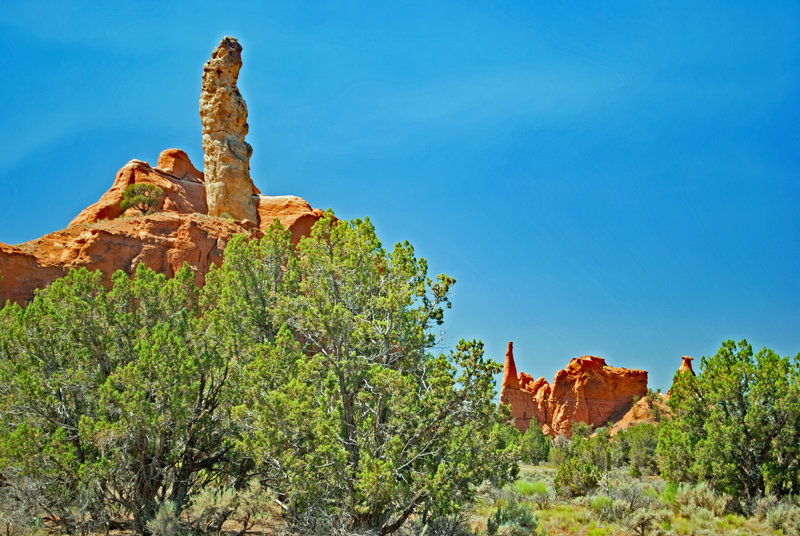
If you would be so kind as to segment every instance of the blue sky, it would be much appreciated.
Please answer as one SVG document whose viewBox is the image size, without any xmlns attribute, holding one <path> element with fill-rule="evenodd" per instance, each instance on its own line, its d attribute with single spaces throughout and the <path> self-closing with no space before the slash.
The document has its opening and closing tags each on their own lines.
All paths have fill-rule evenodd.
<svg viewBox="0 0 800 536">
<path fill-rule="evenodd" d="M 17 3 L 0 11 L 1 74 L 0 183 L 4 197 L 0 242 L 19 243 L 61 228 L 109 187 L 117 169 L 134 157 L 154 163 L 162 148 L 180 147 L 202 166 L 198 103 L 202 65 L 223 35 L 237 36 L 244 48 L 240 88 L 249 106 L 252 177 L 265 194 L 295 194 L 344 218 L 370 216 L 387 245 L 408 238 L 436 271 L 457 277 L 453 308 L 446 322 L 445 347 L 462 338 L 482 338 L 490 355 L 501 361 L 507 341 L 514 340 L 519 370 L 549 379 L 573 357 L 598 354 L 614 365 L 647 369 L 652 387 L 667 389 L 682 355 L 713 355 L 723 340 L 747 338 L 755 347 L 769 346 L 784 355 L 800 353 L 800 11 L 798 3 L 617 2 L 610 8 L 591 3 L 477 2 L 238 2 L 224 9 L 221 2 Z"/>
</svg>

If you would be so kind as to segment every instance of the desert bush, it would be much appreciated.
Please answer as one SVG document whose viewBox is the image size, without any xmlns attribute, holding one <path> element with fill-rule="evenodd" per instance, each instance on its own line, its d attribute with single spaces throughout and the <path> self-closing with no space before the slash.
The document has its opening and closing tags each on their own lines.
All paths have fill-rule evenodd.
<svg viewBox="0 0 800 536">
<path fill-rule="evenodd" d="M 757 498 L 749 509 L 753 516 L 761 520 L 765 519 L 768 511 L 769 511 L 782 501 L 774 495 L 770 494 Z"/>
<path fill-rule="evenodd" d="M 170 501 L 166 501 L 157 508 L 156 513 L 146 524 L 149 533 L 155 536 L 179 536 L 184 535 L 188 536 L 188 530 L 182 523 L 176 511 L 176 504 Z"/>
<path fill-rule="evenodd" d="M 414 536 L 473 536 L 473 532 L 462 514 L 457 513 L 452 515 L 443 516 L 430 520 L 424 521 L 417 519 L 410 523 L 408 527 L 403 530 L 403 535 Z"/>
<path fill-rule="evenodd" d="M 262 487 L 257 481 L 253 480 L 245 487 L 239 490 L 228 486 L 223 487 L 209 486 L 196 495 L 186 510 L 186 523 L 193 534 L 220 534 L 222 524 L 227 520 L 235 521 L 240 528 L 240 533 L 244 533 L 257 523 L 263 523 L 271 518 L 271 510 L 275 497 L 271 491 Z"/>
<path fill-rule="evenodd" d="M 641 509 L 637 509 L 622 523 L 627 527 L 631 529 L 636 534 L 640 536 L 645 536 L 662 533 L 660 526 L 668 517 L 668 513 L 661 510 Z"/>
<path fill-rule="evenodd" d="M 616 520 L 616 516 L 613 499 L 606 495 L 598 495 L 590 498 L 589 507 L 590 511 L 600 520 L 604 522 L 611 522 Z"/>
<path fill-rule="evenodd" d="M 547 508 L 551 501 L 551 493 L 546 483 L 541 481 L 537 481 L 533 482 L 525 481 L 525 485 L 521 489 L 516 487 L 516 490 L 526 496 L 537 505 L 539 509 Z"/>
<path fill-rule="evenodd" d="M 548 460 L 550 450 L 552 442 L 549 438 L 544 435 L 542 431 L 534 420 L 520 440 L 521 446 L 520 453 L 522 461 L 527 463 L 538 464 Z"/>
<path fill-rule="evenodd" d="M 159 198 L 163 195 L 163 189 L 154 185 L 141 183 L 128 185 L 123 192 L 123 199 L 120 205 L 123 211 L 132 208 L 139 210 L 143 215 L 150 211 L 158 202 Z"/>
<path fill-rule="evenodd" d="M 576 455 L 568 459 L 558 467 L 558 472 L 555 478 L 554 483 L 555 491 L 560 495 L 566 497 L 572 497 L 584 495 L 598 486 L 600 473 L 596 465 L 594 465 L 590 459 L 581 457 Z"/>
<path fill-rule="evenodd" d="M 484 504 L 493 504 L 502 496 L 503 492 L 502 488 L 496 487 L 490 480 L 486 480 L 477 487 L 474 496 L 474 500 L 478 501 Z"/>
<path fill-rule="evenodd" d="M 487 519 L 487 533 L 491 536 L 499 534 L 515 535 L 520 534 L 545 535 L 545 530 L 538 531 L 538 520 L 526 504 L 515 501 L 511 501 L 505 506 L 498 506 L 494 514 Z"/>
<path fill-rule="evenodd" d="M 499 526 L 496 532 L 497 536 L 526 536 L 530 534 L 530 532 L 527 527 L 525 527 L 513 521 L 508 521 Z"/>
<path fill-rule="evenodd" d="M 712 515 L 720 517 L 724 516 L 730 501 L 729 497 L 724 495 L 720 496 L 716 495 L 707 483 L 703 482 L 694 486 L 688 485 L 681 485 L 674 500 L 681 514 L 686 517 L 691 517 L 699 515 L 698 512 L 705 510 L 712 513 Z"/>
<path fill-rule="evenodd" d="M 800 507 L 793 505 L 787 501 L 780 501 L 772 506 L 766 511 L 765 518 L 770 527 L 777 531 L 780 529 L 785 536 L 800 536 Z"/>
<path fill-rule="evenodd" d="M 669 518 L 669 513 L 664 511 L 656 498 L 657 494 L 654 490 L 638 481 L 628 481 L 612 487 L 608 495 L 598 495 L 591 498 L 589 502 L 589 509 L 599 521 L 608 523 L 615 522 L 627 527 L 635 533 L 642 536 L 658 533 L 660 524 Z"/>
</svg>

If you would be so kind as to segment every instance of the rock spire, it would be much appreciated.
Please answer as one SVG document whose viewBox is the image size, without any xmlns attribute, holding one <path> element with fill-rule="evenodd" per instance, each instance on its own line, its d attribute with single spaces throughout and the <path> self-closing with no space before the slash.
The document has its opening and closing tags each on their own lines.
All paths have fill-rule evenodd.
<svg viewBox="0 0 800 536">
<path fill-rule="evenodd" d="M 695 374 L 693 370 L 692 365 L 693 358 L 688 356 L 682 356 L 682 363 L 678 371 L 679 373 L 683 373 L 688 372 L 695 376 Z"/>
<path fill-rule="evenodd" d="M 503 372 L 503 376 L 502 387 L 505 388 L 519 389 L 520 387 L 518 379 L 517 372 L 513 355 L 513 342 L 509 341 L 507 348 Z"/>
<path fill-rule="evenodd" d="M 234 37 L 224 37 L 204 66 L 200 104 L 200 113 L 202 124 L 202 143 L 204 154 L 204 168 L 208 214 L 215 216 L 229 216 L 238 221 L 247 219 L 257 223 L 258 217 L 253 195 L 254 189 L 249 170 L 249 161 L 253 148 L 244 140 L 248 130 L 246 104 L 237 86 L 237 80 L 242 63 L 241 56 L 242 47 Z"/>
</svg>

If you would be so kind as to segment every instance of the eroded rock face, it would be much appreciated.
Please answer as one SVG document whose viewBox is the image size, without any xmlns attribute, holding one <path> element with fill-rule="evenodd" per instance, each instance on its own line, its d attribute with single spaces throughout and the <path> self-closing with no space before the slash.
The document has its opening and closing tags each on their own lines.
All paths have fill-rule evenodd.
<svg viewBox="0 0 800 536">
<path fill-rule="evenodd" d="M 220 265 L 225 246 L 233 235 L 243 232 L 259 239 L 268 225 L 277 218 L 291 232 L 294 244 L 310 232 L 311 227 L 324 213 L 319 209 L 314 209 L 303 199 L 293 196 L 279 196 L 273 197 L 249 194 L 258 211 L 254 219 L 237 222 L 208 216 L 203 175 L 192 164 L 184 152 L 177 149 L 168 149 L 160 154 L 156 168 L 140 160 L 132 160 L 117 172 L 113 185 L 97 202 L 81 212 L 66 229 L 54 232 L 32 241 L 14 246 L 0 243 L 0 304 L 7 300 L 24 303 L 33 296 L 34 291 L 65 275 L 70 268 L 86 267 L 91 270 L 102 270 L 107 283 L 115 271 L 120 269 L 131 274 L 139 263 L 170 277 L 186 262 L 195 270 L 195 282 L 201 286 L 212 263 Z M 124 215 L 120 205 L 124 188 L 133 183 L 153 184 L 162 188 L 164 194 L 157 207 L 159 212 L 142 216 L 135 209 Z"/>
<path fill-rule="evenodd" d="M 82 211 L 68 224 L 91 223 L 118 218 L 124 212 L 121 207 L 125 188 L 133 184 L 140 183 L 149 184 L 160 187 L 165 193 L 153 210 L 187 214 L 196 213 L 204 214 L 208 212 L 206 201 L 206 192 L 202 173 L 195 168 L 184 151 L 177 149 L 167 149 L 160 154 L 155 168 L 151 167 L 148 163 L 140 160 L 131 160 L 117 172 L 112 186 L 99 200 Z M 137 209 L 129 209 L 130 214 L 138 213 Z"/>
<path fill-rule="evenodd" d="M 516 371 L 511 343 L 509 345 L 504 370 L 504 378 L 500 398 L 502 402 L 510 404 L 515 426 L 524 433 L 534 420 L 547 435 L 570 435 L 572 422 L 581 421 L 597 427 L 620 418 L 632 407 L 634 396 L 642 397 L 647 393 L 647 371 L 608 366 L 602 357 L 588 356 L 572 359 L 566 368 L 558 372 L 552 385 L 543 378 L 535 380 L 528 374 L 518 373 L 514 381 L 510 378 Z"/>
<path fill-rule="evenodd" d="M 202 125 L 202 140 L 208 213 L 213 216 L 229 216 L 238 221 L 244 220 L 257 221 L 257 210 L 251 194 L 257 193 L 250 176 L 249 163 L 253 148 L 244 140 L 248 130 L 246 104 L 237 86 L 237 80 L 242 63 L 241 56 L 242 47 L 235 38 L 225 36 L 204 66 L 200 104 L 200 113 Z"/>
<path fill-rule="evenodd" d="M 647 423 L 654 424 L 658 423 L 660 419 L 670 418 L 670 413 L 668 405 L 668 397 L 660 393 L 654 393 L 652 397 L 646 396 L 641 398 L 618 420 L 612 426 L 609 431 L 612 436 L 621 431 L 636 425 Z"/>
</svg>

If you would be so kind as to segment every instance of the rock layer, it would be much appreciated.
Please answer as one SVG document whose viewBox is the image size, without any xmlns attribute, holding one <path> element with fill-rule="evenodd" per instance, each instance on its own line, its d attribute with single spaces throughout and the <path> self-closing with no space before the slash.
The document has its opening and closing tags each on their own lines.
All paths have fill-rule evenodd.
<svg viewBox="0 0 800 536">
<path fill-rule="evenodd" d="M 500 398 L 502 402 L 510 404 L 515 426 L 524 433 L 534 421 L 548 435 L 570 435 L 572 422 L 583 421 L 595 427 L 620 419 L 631 407 L 635 396 L 641 397 L 647 393 L 647 371 L 608 366 L 602 357 L 586 356 L 572 359 L 566 368 L 557 373 L 552 385 L 543 378 L 535 380 L 528 374 L 516 372 L 511 342 L 509 344 L 505 365 Z"/>
<path fill-rule="evenodd" d="M 242 64 L 241 55 L 242 47 L 235 38 L 225 36 L 204 66 L 200 104 L 200 113 L 202 125 L 202 140 L 208 213 L 213 216 L 228 216 L 238 221 L 244 220 L 257 221 L 257 210 L 251 194 L 257 193 L 250 176 L 249 164 L 252 148 L 245 140 L 248 130 L 246 104 L 237 86 L 237 81 Z"/>
<path fill-rule="evenodd" d="M 139 263 L 170 276 L 187 261 L 194 270 L 196 283 L 201 285 L 211 264 L 221 264 L 224 247 L 234 234 L 247 233 L 256 238 L 262 236 L 264 229 L 276 218 L 290 231 L 295 245 L 324 213 L 299 197 L 251 195 L 253 206 L 259 208 L 252 222 L 238 222 L 208 216 L 203 175 L 192 164 L 184 151 L 169 149 L 160 154 L 156 168 L 141 160 L 132 160 L 117 172 L 113 185 L 96 203 L 85 209 L 63 230 L 54 232 L 32 241 L 14 246 L 0 243 L 0 304 L 8 299 L 22 304 L 32 297 L 35 289 L 44 287 L 73 268 L 85 267 L 91 270 L 101 270 L 108 283 L 112 273 L 120 269 L 130 274 Z M 125 187 L 135 183 L 153 184 L 163 188 L 164 194 L 157 207 L 159 212 L 142 216 L 134 210 L 124 215 L 120 205 Z"/>
</svg>

